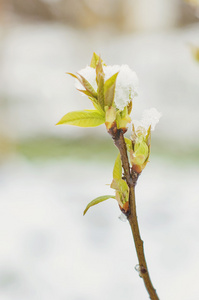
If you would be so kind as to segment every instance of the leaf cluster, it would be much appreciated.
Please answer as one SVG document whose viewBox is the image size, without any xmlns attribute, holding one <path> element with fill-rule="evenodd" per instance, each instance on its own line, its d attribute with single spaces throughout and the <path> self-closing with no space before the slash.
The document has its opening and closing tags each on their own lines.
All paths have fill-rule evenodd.
<svg viewBox="0 0 199 300">
<path fill-rule="evenodd" d="M 91 61 L 90 68 L 95 69 L 97 87 L 97 91 L 83 75 L 79 73 L 75 74 L 71 73 L 67 73 L 78 81 L 81 84 L 82 88 L 77 90 L 87 96 L 94 106 L 94 110 L 90 110 L 76 111 L 68 113 L 61 118 L 57 125 L 63 124 L 68 125 L 72 125 L 82 127 L 95 127 L 105 123 L 107 130 L 116 125 L 118 129 L 120 128 L 124 128 L 124 133 L 126 130 L 127 124 L 131 122 L 130 114 L 132 107 L 132 101 L 129 102 L 128 106 L 121 111 L 117 108 L 114 102 L 115 92 L 116 86 L 116 82 L 119 72 L 117 72 L 105 81 L 105 74 L 103 68 L 106 64 L 102 61 L 101 57 L 94 53 Z"/>
<path fill-rule="evenodd" d="M 132 100 L 121 110 L 117 109 L 114 99 L 115 95 L 116 83 L 119 72 L 114 73 L 110 78 L 106 79 L 104 68 L 105 64 L 102 60 L 101 57 L 94 53 L 89 67 L 83 70 L 88 71 L 95 75 L 95 89 L 91 84 L 82 74 L 81 70 L 78 74 L 68 73 L 71 76 L 81 84 L 82 89 L 77 89 L 89 98 L 93 105 L 94 109 L 70 112 L 63 116 L 57 124 L 75 125 L 81 127 L 95 127 L 105 123 L 107 130 L 113 137 L 113 133 L 117 133 L 119 131 L 126 132 L 127 128 L 127 124 L 131 122 L 130 114 L 132 109 Z M 129 154 L 132 170 L 138 174 L 142 172 L 148 161 L 150 153 L 151 127 L 150 126 L 146 134 L 143 128 L 136 131 L 133 125 L 132 140 L 125 138 L 126 147 Z M 111 195 L 106 195 L 98 197 L 91 201 L 87 206 L 84 212 L 85 215 L 89 208 L 99 203 L 111 198 L 116 199 L 122 211 L 128 212 L 129 206 L 129 187 L 122 173 L 122 164 L 120 155 L 119 153 L 116 159 L 113 170 L 113 178 L 110 187 L 115 190 L 115 196 Z"/>
<path fill-rule="evenodd" d="M 134 126 L 133 125 L 132 142 L 132 149 L 130 149 L 130 160 L 133 170 L 137 172 L 137 173 L 141 173 L 142 171 L 145 167 L 148 162 L 150 154 L 151 138 L 151 126 L 149 126 L 149 127 L 146 134 L 145 135 L 145 131 L 143 128 L 139 128 L 136 133 Z"/>
<path fill-rule="evenodd" d="M 99 56 L 94 52 L 91 62 L 90 67 L 95 69 L 96 73 L 97 91 L 91 85 L 86 78 L 79 73 L 76 75 L 72 73 L 66 73 L 73 77 L 82 84 L 83 89 L 78 89 L 81 93 L 85 94 L 91 101 L 95 109 L 93 110 L 87 110 L 70 112 L 63 116 L 61 120 L 56 125 L 64 124 L 77 126 L 84 127 L 95 127 L 105 123 L 105 119 L 106 111 L 113 105 L 116 81 L 118 73 L 114 74 L 112 77 L 105 81 L 105 75 L 103 69 L 103 65 L 105 65 Z"/>
</svg>

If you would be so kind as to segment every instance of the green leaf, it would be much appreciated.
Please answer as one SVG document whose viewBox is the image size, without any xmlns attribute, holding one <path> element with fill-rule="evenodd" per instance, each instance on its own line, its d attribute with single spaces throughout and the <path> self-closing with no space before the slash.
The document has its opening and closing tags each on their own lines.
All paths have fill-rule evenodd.
<svg viewBox="0 0 199 300">
<path fill-rule="evenodd" d="M 105 124 L 108 131 L 113 125 L 114 127 L 114 123 L 116 120 L 116 108 L 113 106 L 110 107 L 106 106 L 105 107 L 105 113 L 106 111 L 105 119 L 105 121 L 106 119 Z"/>
<path fill-rule="evenodd" d="M 96 67 L 96 79 L 98 87 L 97 93 L 98 95 L 98 100 L 99 104 L 104 111 L 104 78 L 105 76 L 102 65 L 102 61 L 100 57 L 99 56 L 99 60 L 98 63 Z"/>
<path fill-rule="evenodd" d="M 121 119 L 125 118 L 128 114 L 128 110 L 126 105 L 122 111 L 120 111 L 120 113 Z"/>
<path fill-rule="evenodd" d="M 73 77 L 79 81 L 84 87 L 87 90 L 83 90 L 77 89 L 81 92 L 88 96 L 91 96 L 97 99 L 97 94 L 96 92 L 89 82 L 80 74 L 79 75 L 78 73 L 79 77 L 72 73 L 67 72 L 66 74 L 67 74 Z"/>
<path fill-rule="evenodd" d="M 125 180 L 124 180 L 120 178 L 116 178 L 118 179 L 113 179 L 113 180 L 110 187 L 116 190 L 122 192 L 126 192 L 124 191 L 129 190 L 129 188 Z"/>
<path fill-rule="evenodd" d="M 114 99 L 115 90 L 116 80 L 119 72 L 116 73 L 105 82 L 104 87 L 104 100 L 105 106 L 109 106 L 108 107 L 112 106 Z"/>
<path fill-rule="evenodd" d="M 85 215 L 89 208 L 99 203 L 111 198 L 115 199 L 115 196 L 109 195 L 104 195 L 106 196 L 101 196 L 96 198 L 89 203 L 84 211 L 83 215 Z"/>
<path fill-rule="evenodd" d="M 132 110 L 132 100 L 131 100 L 128 105 L 127 107 L 128 111 L 129 116 Z"/>
<path fill-rule="evenodd" d="M 127 124 L 131 122 L 131 118 L 127 113 L 127 108 L 126 106 L 122 112 L 118 111 L 117 112 L 116 123 L 117 121 L 117 128 L 127 128 Z"/>
<path fill-rule="evenodd" d="M 120 153 L 119 153 L 115 161 L 114 167 L 113 170 L 113 178 L 116 179 L 121 179 L 122 177 L 122 165 L 121 160 Z"/>
<path fill-rule="evenodd" d="M 80 79 L 74 74 L 69 72 L 67 72 L 65 73 L 71 76 L 78 80 Z"/>
<path fill-rule="evenodd" d="M 84 78 L 81 74 L 77 74 L 81 77 L 79 78 L 81 79 L 77 78 L 84 87 L 93 97 L 97 98 L 97 94 L 93 87 L 91 85 L 86 79 L 87 78 Z"/>
<path fill-rule="evenodd" d="M 149 152 L 148 146 L 144 140 L 139 140 L 141 141 L 137 140 L 139 141 L 135 143 L 134 150 L 133 158 L 132 160 L 133 164 L 140 165 L 142 165 L 146 160 L 148 158 Z"/>
<path fill-rule="evenodd" d="M 99 104 L 97 99 L 93 97 L 88 97 L 91 101 L 96 110 L 98 110 L 99 113 L 104 117 L 105 117 L 105 113 Z"/>
<path fill-rule="evenodd" d="M 147 131 L 146 138 L 145 136 L 145 141 L 148 146 L 150 146 L 151 142 L 151 125 L 150 125 Z"/>
<path fill-rule="evenodd" d="M 101 108 L 104 110 L 104 76 L 101 72 L 99 75 L 98 73 L 98 102 Z"/>
<path fill-rule="evenodd" d="M 99 56 L 94 52 L 91 60 L 90 67 L 91 67 L 95 69 L 97 65 L 99 60 Z"/>
<path fill-rule="evenodd" d="M 88 95 L 89 100 L 92 100 L 90 101 L 94 104 L 93 105 L 95 108 L 96 109 L 103 115 L 105 115 L 104 111 L 98 102 L 98 100 L 94 97 L 93 97 L 91 93 L 86 90 L 83 90 L 77 89 L 78 91 L 86 95 L 87 97 Z"/>
<path fill-rule="evenodd" d="M 120 178 L 121 179 L 113 179 L 113 180 L 110 187 L 116 190 L 116 199 L 119 203 L 123 204 L 127 202 L 128 202 L 129 194 L 129 188 L 125 180 L 124 180 Z"/>
<path fill-rule="evenodd" d="M 99 57 L 100 58 L 94 51 L 91 61 L 90 66 L 91 67 L 95 69 L 99 61 Z M 103 62 L 102 58 L 101 61 L 104 66 L 105 66 L 107 65 Z"/>
<path fill-rule="evenodd" d="M 85 110 L 81 111 L 76 111 L 67 113 L 66 115 L 62 117 L 62 118 L 56 125 L 64 124 L 68 125 L 72 125 L 82 127 L 95 127 L 100 125 L 104 123 L 105 122 L 105 118 L 101 113 L 96 110 Z"/>
<path fill-rule="evenodd" d="M 151 125 L 150 125 L 147 131 L 147 134 L 145 138 L 146 143 L 148 147 L 148 158 L 149 158 L 151 150 Z"/>
<path fill-rule="evenodd" d="M 93 97 L 91 93 L 89 91 L 85 90 L 77 89 L 78 91 L 84 94 L 89 97 Z M 95 97 L 95 99 L 96 99 L 96 98 Z"/>
<path fill-rule="evenodd" d="M 98 80 L 98 76 L 99 74 L 103 74 L 105 76 L 103 69 L 101 57 L 100 56 L 97 64 L 96 67 L 96 72 L 97 82 Z"/>
<path fill-rule="evenodd" d="M 129 151 L 129 153 L 132 148 L 132 141 L 129 139 L 125 137 L 124 140 L 125 138 L 126 148 L 127 146 L 127 151 Z"/>
</svg>

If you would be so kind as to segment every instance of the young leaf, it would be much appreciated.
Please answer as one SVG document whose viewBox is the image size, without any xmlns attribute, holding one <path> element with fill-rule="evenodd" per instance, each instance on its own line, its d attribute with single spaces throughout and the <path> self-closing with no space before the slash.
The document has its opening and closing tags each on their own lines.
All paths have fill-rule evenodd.
<svg viewBox="0 0 199 300">
<path fill-rule="evenodd" d="M 101 113 L 96 110 L 85 110 L 81 111 L 76 111 L 67 113 L 66 115 L 62 117 L 62 118 L 56 125 L 64 124 L 69 125 L 73 125 L 81 127 L 95 127 L 100 125 L 104 123 L 105 122 L 105 118 Z"/>
<path fill-rule="evenodd" d="M 104 75 L 101 73 L 99 73 L 98 76 L 98 92 L 97 90 L 98 94 L 98 102 L 101 108 L 104 110 Z"/>
<path fill-rule="evenodd" d="M 99 56 L 94 52 L 91 60 L 90 67 L 91 67 L 95 69 L 97 65 L 99 60 Z"/>
<path fill-rule="evenodd" d="M 116 108 L 113 106 L 110 107 L 106 106 L 105 107 L 106 114 L 105 117 L 105 121 L 106 119 L 105 124 L 108 131 L 113 125 L 116 120 Z"/>
<path fill-rule="evenodd" d="M 91 85 L 86 79 L 87 78 L 84 78 L 81 74 L 77 74 L 80 76 L 80 79 L 77 78 L 84 87 L 93 97 L 97 98 L 97 94 L 93 87 Z"/>
<path fill-rule="evenodd" d="M 135 144 L 134 149 L 133 155 L 131 155 L 131 160 L 132 164 L 139 165 L 141 165 L 147 160 L 149 152 L 148 146 L 144 140 L 137 140 L 139 141 Z"/>
<path fill-rule="evenodd" d="M 83 215 L 85 215 L 89 208 L 99 203 L 111 198 L 115 199 L 115 196 L 109 195 L 104 195 L 106 196 L 101 196 L 96 198 L 89 203 L 84 211 Z"/>
<path fill-rule="evenodd" d="M 67 74 L 73 77 L 81 83 L 86 90 L 83 90 L 77 89 L 81 92 L 88 96 L 91 96 L 97 99 L 97 94 L 93 87 L 91 85 L 81 74 L 77 74 L 79 75 L 79 77 L 72 73 L 67 72 L 66 74 Z"/>
<path fill-rule="evenodd" d="M 65 73 L 71 76 L 78 80 L 80 79 L 74 74 L 69 72 L 67 72 Z"/>
<path fill-rule="evenodd" d="M 99 61 L 99 56 L 95 53 L 94 52 L 91 60 L 90 67 L 94 68 L 95 69 Z M 106 65 L 102 59 L 101 60 L 102 63 L 105 67 Z"/>
<path fill-rule="evenodd" d="M 82 90 L 77 88 L 78 91 L 89 97 L 93 97 L 91 93 L 90 92 L 86 90 Z"/>
<path fill-rule="evenodd" d="M 99 56 L 98 64 L 97 62 L 96 69 L 96 79 L 98 87 L 97 93 L 98 95 L 98 102 L 102 109 L 104 110 L 104 78 L 105 76 L 102 65 L 102 61 L 100 57 Z"/>
<path fill-rule="evenodd" d="M 121 179 L 113 179 L 112 183 L 111 183 L 110 187 L 116 190 L 116 199 L 120 205 L 124 204 L 124 203 L 128 202 L 129 194 L 129 188 L 125 180 Z"/>
<path fill-rule="evenodd" d="M 125 118 L 128 114 L 128 110 L 126 105 L 124 108 L 120 113 L 121 119 Z"/>
<path fill-rule="evenodd" d="M 147 131 L 146 138 L 145 136 L 145 141 L 148 146 L 150 146 L 151 140 L 151 125 L 150 125 Z"/>
<path fill-rule="evenodd" d="M 147 131 L 147 134 L 145 138 L 145 141 L 148 147 L 148 157 L 149 159 L 151 148 L 151 125 L 150 125 Z"/>
<path fill-rule="evenodd" d="M 93 97 L 88 97 L 91 101 L 96 110 L 98 110 L 101 115 L 104 116 L 105 116 L 105 113 L 99 104 L 97 99 Z"/>
<path fill-rule="evenodd" d="M 95 108 L 96 109 L 103 115 L 105 115 L 104 111 L 98 102 L 98 100 L 94 97 L 93 97 L 91 93 L 86 90 L 82 90 L 78 89 L 77 90 L 87 96 L 88 96 L 88 98 L 92 101 L 93 105 Z"/>
<path fill-rule="evenodd" d="M 132 110 L 132 100 L 131 100 L 128 105 L 127 107 L 128 111 L 129 116 Z"/>
<path fill-rule="evenodd" d="M 104 87 L 104 100 L 105 106 L 109 106 L 108 107 L 112 106 L 114 99 L 115 90 L 116 80 L 119 72 L 116 73 L 105 82 Z"/>
<path fill-rule="evenodd" d="M 125 138 L 126 148 L 127 146 L 127 150 L 129 153 L 132 148 L 132 141 L 129 139 L 125 137 L 124 140 Z"/>
<path fill-rule="evenodd" d="M 114 167 L 113 170 L 113 178 L 116 179 L 121 179 L 122 177 L 122 165 L 121 160 L 120 153 L 119 153 L 115 161 Z"/>
<path fill-rule="evenodd" d="M 111 183 L 110 187 L 118 191 L 123 192 L 128 191 L 129 189 L 128 185 L 127 185 L 126 181 L 120 178 L 116 178 L 118 179 L 113 179 L 112 183 Z"/>
<path fill-rule="evenodd" d="M 116 123 L 117 121 L 117 128 L 127 128 L 127 124 L 131 122 L 131 119 L 129 115 L 124 116 L 126 117 L 121 118 L 120 114 L 117 114 Z"/>
<path fill-rule="evenodd" d="M 98 75 L 101 74 L 105 75 L 103 69 L 101 57 L 100 56 L 97 64 L 96 67 L 96 72 L 97 82 L 98 80 Z"/>
</svg>

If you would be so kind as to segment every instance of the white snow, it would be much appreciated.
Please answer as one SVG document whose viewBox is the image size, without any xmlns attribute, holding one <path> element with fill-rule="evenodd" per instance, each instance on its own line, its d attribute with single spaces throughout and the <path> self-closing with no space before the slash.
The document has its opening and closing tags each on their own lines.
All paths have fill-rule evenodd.
<svg viewBox="0 0 199 300">
<path fill-rule="evenodd" d="M 77 74 L 79 74 L 83 76 L 91 85 L 94 89 L 96 92 L 97 90 L 96 73 L 95 69 L 89 66 L 87 66 L 87 67 L 77 72 Z M 75 80 L 75 85 L 77 89 L 81 89 L 85 90 L 85 89 L 81 84 L 78 79 Z"/>
<path fill-rule="evenodd" d="M 103 66 L 103 68 L 105 76 L 105 81 L 107 80 L 111 77 L 118 72 L 119 72 L 118 77 L 117 75 L 116 83 L 114 101 L 116 105 L 116 106 L 119 110 L 123 110 L 125 106 L 127 106 L 131 99 L 132 100 L 137 95 L 138 79 L 136 73 L 131 70 L 128 65 L 120 65 L 122 66 L 116 65 L 111 66 L 107 65 L 109 66 Z M 91 85 L 94 89 L 96 92 L 97 90 L 96 73 L 94 68 L 87 66 L 87 67 L 77 72 L 79 74 L 86 78 L 86 79 Z M 85 89 L 77 79 L 76 78 L 75 83 L 76 88 L 81 89 Z"/>
<path fill-rule="evenodd" d="M 140 121 L 134 120 L 132 122 L 136 131 L 138 128 L 138 127 L 142 128 L 144 131 L 145 133 L 148 129 L 150 125 L 153 132 L 160 119 L 162 115 L 160 112 L 158 112 L 156 108 L 150 108 L 152 109 L 144 110 L 142 117 Z"/>
<path fill-rule="evenodd" d="M 134 99 L 138 94 L 138 78 L 135 72 L 130 69 L 128 65 L 122 65 L 119 70 L 119 72 L 118 76 L 116 80 L 115 97 L 114 99 L 116 106 L 119 110 L 123 110 L 125 106 L 127 106 L 130 101 Z"/>
<path fill-rule="evenodd" d="M 142 119 L 141 121 L 144 127 L 147 128 L 151 125 L 151 130 L 154 130 L 161 117 L 161 113 L 156 110 L 158 109 L 154 108 L 152 108 L 148 110 L 144 110 L 143 114 Z"/>
<path fill-rule="evenodd" d="M 121 213 L 119 217 L 118 217 L 120 221 L 125 222 L 127 221 L 127 218 L 125 214 L 123 213 Z"/>
</svg>

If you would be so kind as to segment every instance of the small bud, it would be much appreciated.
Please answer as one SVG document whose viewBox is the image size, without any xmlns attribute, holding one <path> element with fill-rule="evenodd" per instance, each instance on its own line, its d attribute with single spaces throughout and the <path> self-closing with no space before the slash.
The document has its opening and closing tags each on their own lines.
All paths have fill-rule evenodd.
<svg viewBox="0 0 199 300">
<path fill-rule="evenodd" d="M 118 75 L 116 83 L 114 101 L 116 106 L 118 110 L 123 110 L 125 106 L 129 106 L 128 105 L 138 94 L 138 78 L 136 73 L 130 69 L 128 65 L 120 65 L 122 66 L 116 65 L 112 65 L 114 66 L 108 66 L 104 67 L 105 76 L 105 80 L 109 78 L 114 74 L 118 72 L 119 72 Z"/>
<path fill-rule="evenodd" d="M 120 112 L 118 111 L 116 119 L 117 124 L 117 128 L 120 129 L 120 128 L 124 130 L 122 131 L 126 131 L 127 129 L 127 124 L 130 123 L 131 123 L 131 117 L 129 115 L 128 111 L 128 107 L 126 106 L 122 112 Z"/>
<path fill-rule="evenodd" d="M 146 132 L 145 128 L 139 126 L 136 132 L 134 127 L 133 125 L 133 132 L 132 136 L 133 148 L 134 149 L 130 150 L 130 160 L 132 167 L 132 169 L 138 173 L 141 173 L 142 171 L 145 167 L 148 161 L 150 152 L 150 137 L 151 127 L 149 127 L 147 133 Z"/>
<path fill-rule="evenodd" d="M 156 110 L 155 108 L 150 108 L 152 109 L 146 110 L 144 111 L 143 116 L 141 121 L 134 121 L 134 123 L 132 126 L 132 133 L 131 138 L 133 146 L 132 148 L 133 148 L 130 152 L 130 160 L 132 167 L 132 168 L 136 173 L 140 174 L 145 167 L 149 160 L 150 151 L 151 139 L 151 130 L 154 130 L 157 123 L 158 123 L 161 116 L 161 113 Z"/>
<path fill-rule="evenodd" d="M 116 200 L 117 200 L 120 207 L 122 211 L 124 211 L 126 213 L 128 212 L 129 206 L 129 188 L 126 182 L 122 179 L 118 179 L 114 179 L 113 180 L 110 187 L 114 189 L 115 189 L 116 194 L 115 195 Z"/>
<path fill-rule="evenodd" d="M 116 111 L 115 107 L 109 107 L 111 108 L 105 107 L 106 114 L 105 115 L 105 124 L 108 131 L 112 126 L 114 123 L 116 119 Z"/>
</svg>

